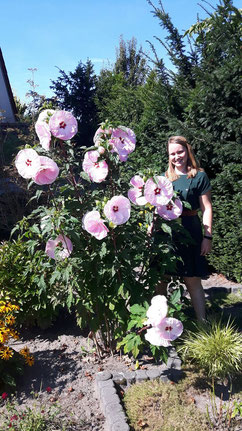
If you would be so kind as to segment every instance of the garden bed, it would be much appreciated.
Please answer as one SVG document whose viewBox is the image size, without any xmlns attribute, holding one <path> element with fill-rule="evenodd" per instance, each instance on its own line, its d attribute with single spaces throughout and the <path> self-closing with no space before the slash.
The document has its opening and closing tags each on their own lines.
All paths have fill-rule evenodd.
<svg viewBox="0 0 242 431">
<path fill-rule="evenodd" d="M 21 331 L 21 339 L 14 342 L 14 349 L 18 351 L 26 345 L 28 346 L 35 359 L 34 365 L 25 369 L 24 375 L 20 377 L 17 383 L 17 391 L 16 400 L 21 407 L 27 406 L 40 405 L 47 407 L 56 403 L 60 406 L 60 411 L 57 415 L 61 418 L 67 417 L 72 423 L 70 430 L 100 431 L 104 430 L 105 419 L 101 410 L 95 388 L 95 374 L 101 371 L 124 372 L 135 370 L 136 363 L 126 356 L 115 355 L 107 356 L 100 360 L 95 351 L 93 341 L 77 327 L 73 318 L 64 314 L 49 328 L 45 330 L 34 328 Z M 211 403 L 211 392 L 208 387 L 194 394 L 191 387 L 189 394 L 196 405 L 204 411 L 207 403 Z M 153 368 L 152 358 L 144 357 L 139 362 L 139 366 L 143 369 Z M 206 281 L 206 288 L 214 286 L 223 287 L 225 282 L 214 284 L 218 278 L 212 277 L 210 286 Z M 241 286 L 226 281 L 226 288 L 237 288 Z M 219 401 L 219 390 L 217 393 Z"/>
</svg>

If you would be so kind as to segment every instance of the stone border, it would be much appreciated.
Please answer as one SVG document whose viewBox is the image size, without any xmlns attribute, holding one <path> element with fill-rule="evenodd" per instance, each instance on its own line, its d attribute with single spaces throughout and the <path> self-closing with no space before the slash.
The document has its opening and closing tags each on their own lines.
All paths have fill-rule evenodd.
<svg viewBox="0 0 242 431">
<path fill-rule="evenodd" d="M 124 388 L 128 387 L 134 383 L 149 380 L 159 379 L 164 382 L 175 381 L 179 380 L 181 373 L 181 360 L 178 356 L 175 350 L 171 349 L 169 353 L 168 363 L 157 366 L 155 364 L 151 369 L 145 370 L 130 371 L 124 372 L 106 371 L 100 372 L 96 374 L 96 389 L 98 398 L 100 402 L 101 409 L 106 419 L 105 426 L 106 431 L 130 431 L 130 428 L 128 424 L 128 419 L 125 413 L 118 394 L 118 388 Z"/>
</svg>

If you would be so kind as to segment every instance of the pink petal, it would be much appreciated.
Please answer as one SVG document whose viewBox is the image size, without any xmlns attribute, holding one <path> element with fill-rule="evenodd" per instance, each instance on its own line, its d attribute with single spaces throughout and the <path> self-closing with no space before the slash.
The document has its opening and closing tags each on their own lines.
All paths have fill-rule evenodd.
<svg viewBox="0 0 242 431">
<path fill-rule="evenodd" d="M 50 146 L 51 138 L 51 134 L 49 129 L 49 125 L 46 122 L 42 121 L 37 121 L 35 125 L 35 127 L 36 133 L 40 141 L 40 145 L 46 150 L 49 150 Z"/>
<path fill-rule="evenodd" d="M 170 202 L 166 205 L 161 206 L 157 206 L 157 211 L 160 216 L 164 219 L 169 220 L 175 219 L 179 217 L 181 215 L 183 208 L 182 202 L 178 199 L 175 199 L 174 203 L 173 201 Z"/>
<path fill-rule="evenodd" d="M 132 202 L 137 205 L 145 205 L 147 202 L 146 198 L 143 196 L 142 195 L 142 191 L 137 188 L 133 188 L 128 191 L 128 197 L 130 200 Z"/>
<path fill-rule="evenodd" d="M 166 339 L 164 339 L 160 330 L 156 327 L 151 327 L 153 328 L 148 329 L 146 335 L 145 333 L 145 338 L 148 342 L 152 344 L 152 345 L 159 346 L 167 347 L 171 345 L 170 341 Z"/>
<path fill-rule="evenodd" d="M 131 205 L 130 207 L 130 202 L 126 197 L 119 195 L 120 196 L 115 196 L 110 200 L 108 201 L 104 207 L 104 213 L 108 219 L 116 225 L 119 225 L 125 223 L 129 219 L 130 215 Z"/>
<path fill-rule="evenodd" d="M 144 193 L 145 197 L 150 204 L 152 205 L 159 206 L 168 204 L 168 203 L 171 199 L 173 195 L 173 189 L 172 182 L 169 181 L 166 177 L 162 176 L 156 176 L 156 184 L 153 179 L 154 178 L 150 178 L 146 181 L 144 189 Z"/>
<path fill-rule="evenodd" d="M 59 169 L 57 165 L 53 160 L 49 158 L 44 156 L 40 156 L 40 160 L 41 164 L 38 170 L 34 176 L 33 177 L 33 181 L 39 185 L 50 184 L 54 182 L 57 177 L 59 173 Z"/>
<path fill-rule="evenodd" d="M 85 214 L 82 219 L 82 228 L 86 230 L 97 239 L 100 240 L 106 237 L 109 231 L 102 220 L 98 211 L 92 211 Z"/>
<path fill-rule="evenodd" d="M 40 158 L 36 151 L 32 149 L 24 149 L 19 151 L 16 157 L 15 161 L 15 165 L 18 171 L 18 172 L 22 177 L 27 179 L 32 177 L 38 170 L 40 166 Z"/>
<path fill-rule="evenodd" d="M 133 186 L 138 188 L 143 187 L 145 183 L 143 179 L 143 178 L 138 175 L 135 175 L 135 176 L 131 178 L 130 183 Z"/>
<path fill-rule="evenodd" d="M 151 305 L 148 309 L 146 314 L 148 318 L 147 324 L 151 324 L 153 326 L 158 326 L 166 316 L 168 311 L 167 298 L 163 295 L 157 295 L 151 299 Z"/>
<path fill-rule="evenodd" d="M 63 110 L 61 111 L 56 111 L 51 117 L 49 121 L 49 127 L 52 134 L 54 136 L 62 140 L 66 140 L 70 139 L 77 133 L 78 127 L 77 121 L 75 117 L 69 112 Z"/>
<path fill-rule="evenodd" d="M 161 331 L 163 338 L 167 340 L 172 341 L 179 337 L 182 333 L 183 331 L 183 327 L 182 322 L 177 319 L 170 317 L 165 317 L 161 322 L 159 325 L 159 330 Z"/>
<path fill-rule="evenodd" d="M 63 259 L 68 258 L 71 253 L 73 249 L 73 246 L 71 241 L 68 237 L 60 235 L 54 240 L 51 239 L 47 241 L 45 251 L 48 256 L 54 259 L 56 259 L 55 252 L 56 247 L 61 243 L 62 247 L 62 248 L 63 249 L 58 252 L 58 258 Z"/>
</svg>

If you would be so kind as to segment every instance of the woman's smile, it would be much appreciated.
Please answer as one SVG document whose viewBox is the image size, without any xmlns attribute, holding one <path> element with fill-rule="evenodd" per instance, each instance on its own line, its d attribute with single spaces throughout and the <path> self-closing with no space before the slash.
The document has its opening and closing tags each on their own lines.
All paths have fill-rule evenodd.
<svg viewBox="0 0 242 431">
<path fill-rule="evenodd" d="M 174 166 L 177 173 L 187 173 L 187 162 L 188 156 L 187 149 L 183 146 L 181 144 L 171 143 L 169 145 L 169 158 L 171 162 Z"/>
</svg>

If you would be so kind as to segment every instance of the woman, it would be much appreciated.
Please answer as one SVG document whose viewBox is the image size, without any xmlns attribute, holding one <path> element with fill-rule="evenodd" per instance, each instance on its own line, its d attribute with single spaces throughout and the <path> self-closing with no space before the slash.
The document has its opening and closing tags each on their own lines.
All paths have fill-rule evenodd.
<svg viewBox="0 0 242 431">
<path fill-rule="evenodd" d="M 210 253 L 212 246 L 212 217 L 211 188 L 209 180 L 205 172 L 199 166 L 195 158 L 191 147 L 183 136 L 171 136 L 168 141 L 169 167 L 165 174 L 168 179 L 173 182 L 173 189 L 178 192 L 181 200 L 188 202 L 192 206 L 190 210 L 184 209 L 182 215 L 182 223 L 185 228 L 190 234 L 194 242 L 186 246 L 180 243 L 176 244 L 178 253 L 182 258 L 183 262 L 178 262 L 177 275 L 182 276 L 192 301 L 198 321 L 205 320 L 205 296 L 201 282 L 201 278 L 206 278 L 208 274 L 205 256 Z M 202 213 L 203 234 L 200 220 L 197 213 L 200 208 Z"/>
</svg>

